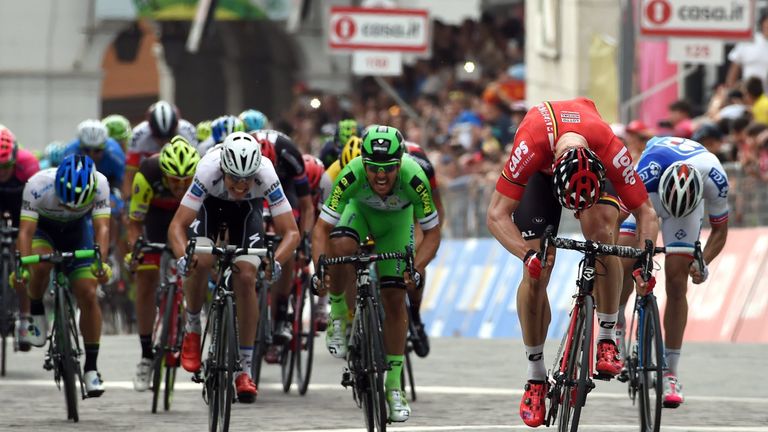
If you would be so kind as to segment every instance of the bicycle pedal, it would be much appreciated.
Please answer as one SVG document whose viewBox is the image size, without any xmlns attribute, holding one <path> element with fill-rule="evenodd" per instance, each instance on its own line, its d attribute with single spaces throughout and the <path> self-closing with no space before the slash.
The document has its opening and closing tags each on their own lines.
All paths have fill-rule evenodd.
<svg viewBox="0 0 768 432">
<path fill-rule="evenodd" d="M 353 385 L 352 377 L 351 374 L 349 370 L 345 370 L 344 372 L 343 370 L 342 376 L 341 385 L 346 388 Z"/>
<path fill-rule="evenodd" d="M 195 372 L 191 379 L 194 382 L 199 384 L 204 382 L 204 379 L 201 377 L 199 372 Z"/>
<path fill-rule="evenodd" d="M 611 375 L 607 374 L 599 373 L 600 372 L 593 374 L 593 379 L 595 379 L 603 381 L 610 381 L 615 377 Z"/>
<path fill-rule="evenodd" d="M 628 370 L 625 369 L 624 368 L 616 378 L 619 382 L 625 383 L 629 381 L 629 375 Z"/>
</svg>

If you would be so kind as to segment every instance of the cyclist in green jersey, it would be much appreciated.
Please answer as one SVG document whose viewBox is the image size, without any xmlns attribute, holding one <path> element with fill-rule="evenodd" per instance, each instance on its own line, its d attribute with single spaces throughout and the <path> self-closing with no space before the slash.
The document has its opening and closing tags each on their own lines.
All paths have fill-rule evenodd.
<svg viewBox="0 0 768 432">
<path fill-rule="evenodd" d="M 426 266 L 435 255 L 440 242 L 440 224 L 427 177 L 418 163 L 409 158 L 403 158 L 405 147 L 401 133 L 394 127 L 373 125 L 363 134 L 362 155 L 349 162 L 339 174 L 313 231 L 313 258 L 316 266 L 321 254 L 333 257 L 355 254 L 361 242 L 370 236 L 374 239 L 376 252 L 401 251 L 414 244 L 414 216 L 424 232 L 424 238 L 415 254 L 415 275 L 403 274 L 404 263 L 392 261 L 380 262 L 377 267 L 385 318 L 383 325 L 385 348 L 390 367 L 385 382 L 390 420 L 399 422 L 406 421 L 410 415 L 410 408 L 401 389 L 401 375 L 407 330 L 406 289 L 414 290 Z M 346 332 L 348 308 L 344 294 L 345 289 L 355 289 L 355 274 L 351 266 L 339 266 L 329 269 L 330 277 L 322 282 L 315 277 L 313 283 L 322 296 L 328 290 L 331 305 L 330 320 L 326 336 L 326 343 L 332 355 L 339 358 L 345 358 L 347 350 Z"/>
</svg>

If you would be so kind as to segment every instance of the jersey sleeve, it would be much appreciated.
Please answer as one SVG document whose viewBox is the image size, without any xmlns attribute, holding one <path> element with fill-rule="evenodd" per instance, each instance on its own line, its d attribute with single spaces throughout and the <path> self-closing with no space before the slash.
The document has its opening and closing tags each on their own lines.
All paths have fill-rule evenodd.
<svg viewBox="0 0 768 432">
<path fill-rule="evenodd" d="M 276 172 L 270 161 L 263 158 L 262 163 L 262 167 L 259 171 L 260 185 L 260 192 L 265 198 L 270 209 L 270 213 L 274 216 L 293 211 L 284 192 Z"/>
<path fill-rule="evenodd" d="M 195 126 L 187 120 L 181 119 L 178 126 L 177 133 L 187 139 L 190 144 L 195 148 L 198 144 L 196 130 Z"/>
<path fill-rule="evenodd" d="M 108 218 L 111 216 L 110 197 L 110 186 L 106 177 L 103 174 L 96 172 L 97 182 L 97 188 L 92 211 L 93 218 Z"/>
<path fill-rule="evenodd" d="M 118 142 L 111 138 L 108 138 L 108 147 L 109 155 L 113 162 L 112 173 L 112 177 L 116 183 L 115 186 L 118 187 L 122 184 L 125 172 L 126 156 L 122 148 Z"/>
<path fill-rule="evenodd" d="M 22 201 L 20 217 L 21 220 L 36 221 L 39 219 L 38 206 L 38 201 L 42 194 L 42 189 L 45 188 L 40 186 L 39 182 L 35 182 L 34 176 L 24 187 L 22 195 Z"/>
<path fill-rule="evenodd" d="M 333 185 L 333 180 L 332 182 L 331 177 L 328 172 L 324 172 L 319 183 L 319 191 L 321 202 L 325 202 L 330 195 L 330 192 Z"/>
<path fill-rule="evenodd" d="M 353 161 L 346 165 L 339 173 L 331 189 L 328 197 L 323 204 L 320 214 L 320 219 L 334 226 L 340 219 L 344 209 L 354 195 L 358 188 L 357 184 L 366 181 L 364 174 L 357 172 L 352 168 L 357 164 Z"/>
<path fill-rule="evenodd" d="M 142 156 L 142 152 L 140 148 L 140 144 L 145 138 L 150 133 L 146 122 L 143 122 L 133 128 L 130 142 L 128 144 L 126 154 L 126 167 L 129 169 L 137 170 L 141 161 Z"/>
<path fill-rule="evenodd" d="M 542 169 L 546 158 L 535 147 L 529 133 L 524 130 L 520 130 L 515 136 L 513 146 L 508 159 L 496 184 L 496 190 L 503 195 L 507 197 L 518 201 L 522 199 L 523 193 L 529 178 L 536 172 Z"/>
<path fill-rule="evenodd" d="M 38 160 L 31 152 L 21 149 L 18 152 L 16 163 L 16 175 L 19 180 L 26 183 L 32 176 L 40 170 L 40 166 Z"/>
<path fill-rule="evenodd" d="M 129 220 L 143 222 L 149 209 L 150 204 L 154 196 L 154 191 L 141 170 L 134 176 L 132 187 L 131 201 L 129 207 Z"/>
<path fill-rule="evenodd" d="M 710 169 L 704 181 L 704 198 L 706 202 L 708 210 L 710 224 L 715 225 L 726 223 L 728 221 L 729 211 L 728 199 L 729 185 L 727 176 L 719 161 L 715 161 L 716 163 Z M 713 155 L 712 159 L 716 159 Z"/>
<path fill-rule="evenodd" d="M 198 167 L 197 171 L 190 186 L 181 201 L 180 205 L 184 206 L 196 212 L 201 208 L 203 202 L 207 197 L 209 193 L 211 185 L 207 184 L 203 177 L 204 173 Z"/>
<path fill-rule="evenodd" d="M 628 150 L 618 138 L 614 136 L 604 150 L 598 155 L 606 170 L 607 177 L 611 182 L 619 197 L 628 210 L 633 210 L 639 207 L 648 199 L 648 194 L 644 183 L 634 168 L 632 158 Z"/>
<path fill-rule="evenodd" d="M 744 43 L 739 43 L 728 53 L 728 60 L 734 63 L 740 64 L 744 64 L 744 60 L 745 47 Z"/>
<path fill-rule="evenodd" d="M 426 231 L 439 226 L 439 219 L 433 199 L 431 189 L 427 178 L 421 167 L 414 163 L 415 166 L 404 166 L 403 173 L 407 184 L 406 189 L 414 208 L 414 214 L 422 229 Z"/>
<path fill-rule="evenodd" d="M 299 198 L 310 195 L 310 190 L 302 155 L 298 149 L 288 137 L 284 135 L 278 135 L 278 142 L 282 141 L 284 143 L 281 147 L 279 156 L 283 163 L 289 166 L 293 183 L 295 187 L 296 194 Z"/>
</svg>

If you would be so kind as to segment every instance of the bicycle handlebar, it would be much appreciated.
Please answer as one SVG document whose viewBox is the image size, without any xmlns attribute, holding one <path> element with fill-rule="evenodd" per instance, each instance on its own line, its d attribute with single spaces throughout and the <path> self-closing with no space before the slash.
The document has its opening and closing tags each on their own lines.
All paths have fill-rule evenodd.
<svg viewBox="0 0 768 432">
<path fill-rule="evenodd" d="M 150 252 L 157 252 L 161 253 L 170 249 L 167 244 L 163 243 L 146 242 L 143 236 L 139 236 L 134 244 L 133 248 L 132 248 L 130 265 L 132 268 L 143 261 L 143 253 Z"/>
<path fill-rule="evenodd" d="M 78 250 L 71 252 L 55 252 L 47 254 L 42 254 L 25 256 L 20 258 L 21 264 L 24 265 L 38 264 L 42 262 L 63 263 L 78 259 L 83 259 L 94 258 L 96 255 L 96 251 L 92 249 L 90 250 Z"/>
<path fill-rule="evenodd" d="M 251 255 L 260 256 L 264 256 L 268 253 L 268 248 L 241 248 L 230 245 L 224 248 L 215 246 L 198 246 L 194 248 L 194 254 L 208 254 L 218 256 L 229 254 L 233 256 Z"/>
<path fill-rule="evenodd" d="M 406 261 L 406 271 L 413 276 L 414 272 L 414 256 L 412 246 L 407 246 L 404 252 L 386 252 L 378 254 L 361 254 L 337 257 L 328 257 L 321 255 L 318 260 L 318 271 L 321 281 L 324 277 L 325 267 L 332 265 L 354 264 L 357 266 L 363 266 L 374 262 L 388 260 L 402 260 Z"/>
</svg>

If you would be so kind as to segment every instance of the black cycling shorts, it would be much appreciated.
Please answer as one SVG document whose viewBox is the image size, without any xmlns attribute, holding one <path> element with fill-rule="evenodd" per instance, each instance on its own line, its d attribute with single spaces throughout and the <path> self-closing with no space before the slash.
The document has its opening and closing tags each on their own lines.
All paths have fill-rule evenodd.
<svg viewBox="0 0 768 432">
<path fill-rule="evenodd" d="M 145 216 L 144 225 L 145 237 L 148 242 L 157 243 L 167 243 L 168 229 L 173 218 L 176 210 L 165 209 L 153 206 L 150 206 Z"/>
<path fill-rule="evenodd" d="M 264 246 L 264 229 L 262 216 L 263 198 L 240 201 L 231 201 L 208 197 L 204 202 L 195 220 L 189 229 L 189 237 L 207 237 L 215 243 L 222 223 L 226 223 L 228 235 L 228 244 L 235 245 L 239 247 L 260 248 Z"/>
</svg>

